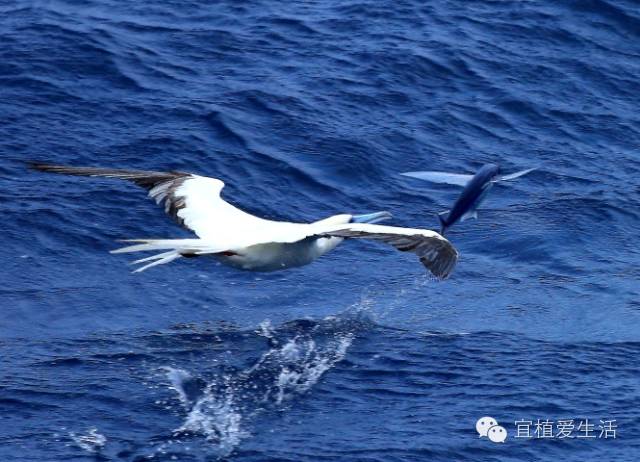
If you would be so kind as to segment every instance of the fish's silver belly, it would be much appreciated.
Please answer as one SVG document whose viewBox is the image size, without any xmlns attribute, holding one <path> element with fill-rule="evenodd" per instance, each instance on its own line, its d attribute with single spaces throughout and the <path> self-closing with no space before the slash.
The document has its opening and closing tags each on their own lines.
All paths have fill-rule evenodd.
<svg viewBox="0 0 640 462">
<path fill-rule="evenodd" d="M 337 246 L 342 240 L 341 238 L 319 238 L 312 237 L 293 243 L 271 243 L 255 245 L 238 251 L 236 255 L 215 255 L 222 263 L 239 269 L 254 271 L 274 271 L 307 265 L 323 254 Z"/>
</svg>

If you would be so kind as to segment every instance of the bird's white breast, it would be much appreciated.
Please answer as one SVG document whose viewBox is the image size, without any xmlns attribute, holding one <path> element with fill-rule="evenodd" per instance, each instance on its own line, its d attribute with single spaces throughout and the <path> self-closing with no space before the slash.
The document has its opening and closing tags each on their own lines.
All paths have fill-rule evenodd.
<svg viewBox="0 0 640 462">
<path fill-rule="evenodd" d="M 273 243 L 259 244 L 236 250 L 236 255 L 218 255 L 220 261 L 231 266 L 247 270 L 260 271 L 272 271 L 301 266 L 308 264 L 336 247 L 344 239 L 335 237 L 327 238 L 310 237 L 294 243 Z"/>
</svg>

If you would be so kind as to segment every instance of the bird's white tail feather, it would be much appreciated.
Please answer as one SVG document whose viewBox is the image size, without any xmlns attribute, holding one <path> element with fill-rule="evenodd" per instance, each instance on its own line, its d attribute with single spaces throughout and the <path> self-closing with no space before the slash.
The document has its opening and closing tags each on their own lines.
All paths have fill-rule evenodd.
<svg viewBox="0 0 640 462">
<path fill-rule="evenodd" d="M 143 251 L 162 250 L 166 250 L 170 249 L 187 253 L 195 253 L 195 252 L 211 250 L 212 252 L 217 251 L 212 248 L 211 244 L 199 239 L 131 239 L 122 241 L 123 242 L 137 243 L 138 244 L 128 246 L 114 250 L 110 252 L 115 254 L 120 253 L 126 253 Z"/>
<path fill-rule="evenodd" d="M 164 253 L 136 261 L 139 262 L 142 260 L 148 261 L 152 259 L 156 260 L 148 264 L 138 268 L 132 272 L 137 273 L 158 265 L 169 263 L 174 260 L 179 258 L 183 255 L 176 251 L 172 251 Z"/>
<path fill-rule="evenodd" d="M 168 251 L 134 261 L 133 264 L 149 263 L 133 271 L 135 273 L 140 272 L 155 266 L 168 263 L 186 254 L 203 254 L 217 252 L 210 244 L 200 239 L 133 239 L 123 241 L 137 244 L 128 246 L 111 251 L 111 253 L 126 253 L 143 251 L 164 250 L 171 249 Z"/>
<path fill-rule="evenodd" d="M 142 258 L 134 261 L 130 263 L 131 265 L 140 264 L 146 262 L 164 258 L 172 255 L 176 252 L 173 250 L 166 252 L 150 256 L 151 257 Z"/>
</svg>

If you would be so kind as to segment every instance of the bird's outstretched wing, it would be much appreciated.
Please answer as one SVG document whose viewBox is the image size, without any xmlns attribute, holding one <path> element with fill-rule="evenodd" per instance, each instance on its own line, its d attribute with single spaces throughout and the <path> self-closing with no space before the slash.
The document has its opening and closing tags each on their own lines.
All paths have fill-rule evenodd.
<svg viewBox="0 0 640 462">
<path fill-rule="evenodd" d="M 458 257 L 458 253 L 452 244 L 437 232 L 431 230 L 396 227 L 372 224 L 361 224 L 355 223 L 344 226 L 337 226 L 318 234 L 324 236 L 348 238 L 361 238 L 375 240 L 389 244 L 399 250 L 415 253 L 419 258 L 422 264 L 438 278 L 445 279 L 450 275 L 456 264 Z"/>
<path fill-rule="evenodd" d="M 31 167 L 40 171 L 80 176 L 115 178 L 130 181 L 148 190 L 148 195 L 159 204 L 163 205 L 165 212 L 187 229 L 193 231 L 198 237 L 216 242 L 225 241 L 227 237 L 238 237 L 225 235 L 232 229 L 251 229 L 267 221 L 240 210 L 222 199 L 220 194 L 225 184 L 220 180 L 184 172 L 163 172 L 128 170 L 101 168 L 63 166 L 39 163 L 31 163 Z"/>
</svg>

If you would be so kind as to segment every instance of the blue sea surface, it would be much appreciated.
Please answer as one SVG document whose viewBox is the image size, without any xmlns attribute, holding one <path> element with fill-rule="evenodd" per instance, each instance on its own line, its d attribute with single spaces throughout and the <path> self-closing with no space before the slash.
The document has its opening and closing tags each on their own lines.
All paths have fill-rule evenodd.
<svg viewBox="0 0 640 462">
<path fill-rule="evenodd" d="M 640 7 L 633 0 L 475 1 L 243 1 L 5 0 L 0 3 L 0 201 L 2 244 L 0 255 L 0 461 L 287 461 L 291 462 L 494 461 L 638 461 L 640 447 Z M 338 213 L 394 212 L 393 225 L 438 229 L 437 213 L 450 207 L 461 189 L 398 176 L 399 172 L 425 169 L 469 174 L 486 162 L 497 162 L 506 173 L 537 166 L 536 172 L 493 189 L 477 219 L 456 225 L 446 234 L 461 254 L 452 278 L 436 283 L 413 256 L 370 241 L 348 241 L 309 266 L 272 273 L 249 273 L 222 266 L 209 258 L 186 259 L 132 275 L 128 256 L 108 254 L 123 238 L 189 237 L 135 186 L 123 181 L 43 174 L 26 168 L 27 159 L 68 165 L 193 172 L 225 180 L 224 198 L 247 211 L 272 220 L 313 221 Z M 572 438 L 539 438 L 537 420 L 574 420 Z M 490 415 L 509 432 L 503 445 L 477 436 L 476 420 Z M 531 421 L 531 438 L 517 438 L 516 421 Z M 578 427 L 588 419 L 593 438 L 579 438 Z M 616 425 L 615 435 L 602 433 L 607 421 Z"/>
</svg>

